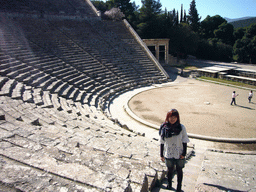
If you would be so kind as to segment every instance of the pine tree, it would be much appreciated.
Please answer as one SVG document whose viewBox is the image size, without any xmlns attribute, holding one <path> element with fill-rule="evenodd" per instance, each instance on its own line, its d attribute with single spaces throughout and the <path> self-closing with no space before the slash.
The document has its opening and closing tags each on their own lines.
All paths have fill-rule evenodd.
<svg viewBox="0 0 256 192">
<path fill-rule="evenodd" d="M 184 10 L 184 20 L 183 18 L 184 23 L 188 23 L 187 22 L 186 10 Z"/>
<path fill-rule="evenodd" d="M 196 8 L 196 4 L 195 0 L 192 0 L 191 4 L 190 5 L 188 20 L 190 25 L 191 25 L 193 31 L 197 32 L 199 31 L 201 16 L 200 18 Z"/>
<path fill-rule="evenodd" d="M 179 12 L 177 10 L 176 17 L 177 17 L 176 20 L 176 27 L 179 23 Z"/>
<path fill-rule="evenodd" d="M 142 0 L 142 6 L 139 11 L 140 12 L 139 17 L 139 23 L 137 26 L 137 31 L 139 35 L 143 38 L 158 38 L 161 28 L 159 28 L 159 22 L 157 22 L 157 19 L 161 12 L 162 12 L 161 8 L 162 6 L 160 2 L 160 0 Z"/>
<path fill-rule="evenodd" d="M 180 19 L 180 23 L 184 22 L 183 21 L 183 4 L 181 4 L 181 10 Z"/>
</svg>

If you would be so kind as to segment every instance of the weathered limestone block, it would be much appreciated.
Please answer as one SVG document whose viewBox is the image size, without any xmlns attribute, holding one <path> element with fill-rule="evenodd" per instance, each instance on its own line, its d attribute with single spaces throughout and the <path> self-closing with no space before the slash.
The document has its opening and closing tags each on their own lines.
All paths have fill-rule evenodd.
<svg viewBox="0 0 256 192">
<path fill-rule="evenodd" d="M 131 185 L 132 191 L 133 192 L 142 192 L 142 185 L 140 184 L 131 182 L 130 187 Z"/>
<path fill-rule="evenodd" d="M 38 143 L 37 143 L 25 138 L 18 135 L 12 135 L 14 136 L 4 139 L 7 141 L 15 145 L 25 148 L 30 149 L 36 151 L 41 150 L 42 148 L 42 146 Z"/>
<path fill-rule="evenodd" d="M 5 130 L 1 128 L 0 129 L 0 139 L 1 139 L 13 136 L 13 133 Z"/>
<path fill-rule="evenodd" d="M 9 148 L 12 147 L 12 144 L 8 142 L 2 141 L 0 143 L 0 150 L 1 154 L 2 154 L 4 150 Z"/>
<path fill-rule="evenodd" d="M 0 164 L 1 170 L 0 179 L 5 186 L 0 185 L 0 189 L 7 189 L 3 191 L 8 191 L 13 192 L 18 190 L 25 191 L 68 191 L 68 190 L 72 191 L 76 191 L 97 192 L 101 190 L 95 188 L 61 177 L 59 177 L 48 172 L 43 171 L 15 161 L 0 156 Z"/>
<path fill-rule="evenodd" d="M 12 130 L 18 129 L 16 128 L 18 127 L 13 124 L 9 122 L 3 122 L 5 123 L 1 123 L 0 126 L 2 128 L 9 131 L 14 131 Z"/>
<path fill-rule="evenodd" d="M 17 129 L 13 130 L 13 133 L 23 137 L 27 137 L 34 134 L 35 127 L 29 124 L 30 125 L 26 124 L 25 123 L 24 127 L 14 127 Z"/>
</svg>

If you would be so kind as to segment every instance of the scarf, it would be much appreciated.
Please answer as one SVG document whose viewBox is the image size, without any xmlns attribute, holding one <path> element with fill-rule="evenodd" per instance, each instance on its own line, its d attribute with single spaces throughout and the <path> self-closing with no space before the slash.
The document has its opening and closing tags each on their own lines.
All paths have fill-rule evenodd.
<svg viewBox="0 0 256 192">
<path fill-rule="evenodd" d="M 163 123 L 160 128 L 159 133 L 159 134 L 164 141 L 164 138 L 168 138 L 176 135 L 179 135 L 182 129 L 181 126 L 181 124 L 177 122 L 175 124 L 171 125 L 171 124 L 167 122 L 168 123 Z"/>
</svg>

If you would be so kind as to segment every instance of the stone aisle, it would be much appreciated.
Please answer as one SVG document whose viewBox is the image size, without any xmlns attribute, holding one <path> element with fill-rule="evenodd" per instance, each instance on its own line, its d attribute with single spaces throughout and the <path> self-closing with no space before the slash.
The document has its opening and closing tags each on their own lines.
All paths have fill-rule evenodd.
<svg viewBox="0 0 256 192">
<path fill-rule="evenodd" d="M 187 161 L 186 166 L 184 169 L 184 173 L 182 189 L 185 192 L 256 192 L 256 178 L 255 174 L 256 168 L 256 151 L 243 151 L 225 150 L 213 149 L 217 146 L 213 142 L 191 139 L 191 143 L 195 143 L 194 152 Z M 173 190 L 166 190 L 167 182 L 165 178 L 160 186 L 153 189 L 152 192 L 160 192 L 175 191 L 176 186 L 177 184 L 176 179 L 177 181 L 176 175 L 174 175 L 173 182 Z"/>
</svg>

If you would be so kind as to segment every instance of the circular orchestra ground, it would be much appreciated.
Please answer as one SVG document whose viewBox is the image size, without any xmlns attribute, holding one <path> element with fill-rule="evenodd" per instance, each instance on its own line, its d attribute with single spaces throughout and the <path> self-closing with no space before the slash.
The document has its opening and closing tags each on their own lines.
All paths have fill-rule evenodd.
<svg viewBox="0 0 256 192">
<path fill-rule="evenodd" d="M 188 79 L 183 82 L 145 91 L 134 96 L 130 99 L 128 104 L 133 113 L 142 119 L 159 126 L 165 119 L 166 114 L 170 109 L 175 108 L 179 111 L 182 125 L 184 124 L 188 133 L 202 135 L 211 137 L 234 138 L 256 138 L 256 101 L 254 97 L 251 103 L 248 102 L 248 95 L 250 90 L 235 88 L 233 87 L 200 81 L 193 79 Z M 236 105 L 231 105 L 231 96 L 233 91 L 239 94 L 236 100 Z"/>
</svg>

